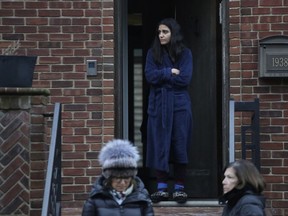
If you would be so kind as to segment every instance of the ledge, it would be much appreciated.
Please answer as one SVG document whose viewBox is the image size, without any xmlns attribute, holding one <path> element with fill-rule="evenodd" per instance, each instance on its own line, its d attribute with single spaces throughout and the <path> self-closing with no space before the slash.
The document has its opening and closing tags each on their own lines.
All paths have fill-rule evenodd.
<svg viewBox="0 0 288 216">
<path fill-rule="evenodd" d="M 20 110 L 18 109 L 25 110 L 30 109 L 32 105 L 33 98 L 38 97 L 40 97 L 41 103 L 46 104 L 47 102 L 46 98 L 50 95 L 50 91 L 48 89 L 30 88 L 10 88 L 4 87 L 6 88 L 0 88 L 0 110 Z"/>
<path fill-rule="evenodd" d="M 192 207 L 223 207 L 223 206 L 219 204 L 218 200 L 188 200 L 186 203 L 180 204 L 174 201 L 165 201 L 157 203 L 153 203 L 153 206 L 158 207 Z"/>
<path fill-rule="evenodd" d="M 43 95 L 48 96 L 50 95 L 50 91 L 48 89 L 34 88 L 16 88 L 0 87 L 0 96 L 3 95 L 32 95 L 30 96 L 37 95 Z"/>
</svg>

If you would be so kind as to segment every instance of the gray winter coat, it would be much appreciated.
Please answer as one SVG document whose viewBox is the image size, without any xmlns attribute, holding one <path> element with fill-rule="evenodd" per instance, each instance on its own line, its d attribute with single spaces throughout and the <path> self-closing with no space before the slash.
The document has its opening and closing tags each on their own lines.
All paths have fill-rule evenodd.
<svg viewBox="0 0 288 216">
<path fill-rule="evenodd" d="M 238 190 L 234 190 L 225 196 L 229 199 L 225 199 L 226 204 L 223 210 L 223 212 L 222 216 L 265 216 L 265 198 L 261 195 L 256 194 L 254 193 L 250 190 L 244 191 Z"/>
<path fill-rule="evenodd" d="M 103 182 L 105 178 L 101 176 L 96 182 L 93 187 L 88 200 L 85 202 L 82 213 L 82 216 L 154 216 L 154 212 L 152 206 L 151 200 L 150 200 L 148 192 L 145 188 L 143 183 L 140 178 L 136 177 L 135 176 L 136 186 L 131 194 L 127 196 L 121 205 L 118 204 L 113 198 L 113 197 L 107 189 L 103 188 Z"/>
</svg>

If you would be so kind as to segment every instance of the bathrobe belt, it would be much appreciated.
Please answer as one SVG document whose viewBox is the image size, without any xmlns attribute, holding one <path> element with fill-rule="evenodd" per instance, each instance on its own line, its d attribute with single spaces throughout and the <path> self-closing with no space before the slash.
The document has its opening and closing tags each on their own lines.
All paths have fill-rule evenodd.
<svg viewBox="0 0 288 216">
<path fill-rule="evenodd" d="M 172 121 L 173 117 L 174 101 L 174 89 L 165 87 L 166 88 L 161 88 L 161 92 L 162 108 L 161 113 L 162 111 L 162 127 L 166 129 L 169 124 L 169 121 Z"/>
</svg>

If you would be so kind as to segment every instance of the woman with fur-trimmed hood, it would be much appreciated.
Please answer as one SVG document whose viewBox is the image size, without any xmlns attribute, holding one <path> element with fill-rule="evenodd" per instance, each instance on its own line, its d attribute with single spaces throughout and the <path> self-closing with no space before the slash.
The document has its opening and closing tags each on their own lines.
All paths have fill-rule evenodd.
<svg viewBox="0 0 288 216">
<path fill-rule="evenodd" d="M 88 200 L 85 202 L 82 213 L 82 216 L 134 216 L 153 216 L 154 214 L 151 201 L 148 192 L 140 178 L 136 176 L 137 174 L 137 162 L 139 159 L 139 154 L 135 146 L 133 146 L 130 142 L 125 140 L 116 139 L 109 142 L 101 149 L 99 156 L 99 161 L 102 168 L 102 175 L 94 184 Z"/>
</svg>

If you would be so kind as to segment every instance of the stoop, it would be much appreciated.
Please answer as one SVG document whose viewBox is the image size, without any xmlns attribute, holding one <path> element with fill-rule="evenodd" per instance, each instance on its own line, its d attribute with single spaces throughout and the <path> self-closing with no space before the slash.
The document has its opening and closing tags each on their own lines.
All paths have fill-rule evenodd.
<svg viewBox="0 0 288 216">
<path fill-rule="evenodd" d="M 188 201 L 184 204 L 179 204 L 175 202 L 171 201 L 169 201 L 161 202 L 157 204 L 153 204 L 153 205 L 155 216 L 221 216 L 222 214 L 222 206 L 218 205 L 218 201 L 202 201 L 196 200 L 198 201 Z M 81 216 L 82 208 L 65 208 L 63 209 L 62 210 L 62 216 Z"/>
</svg>

